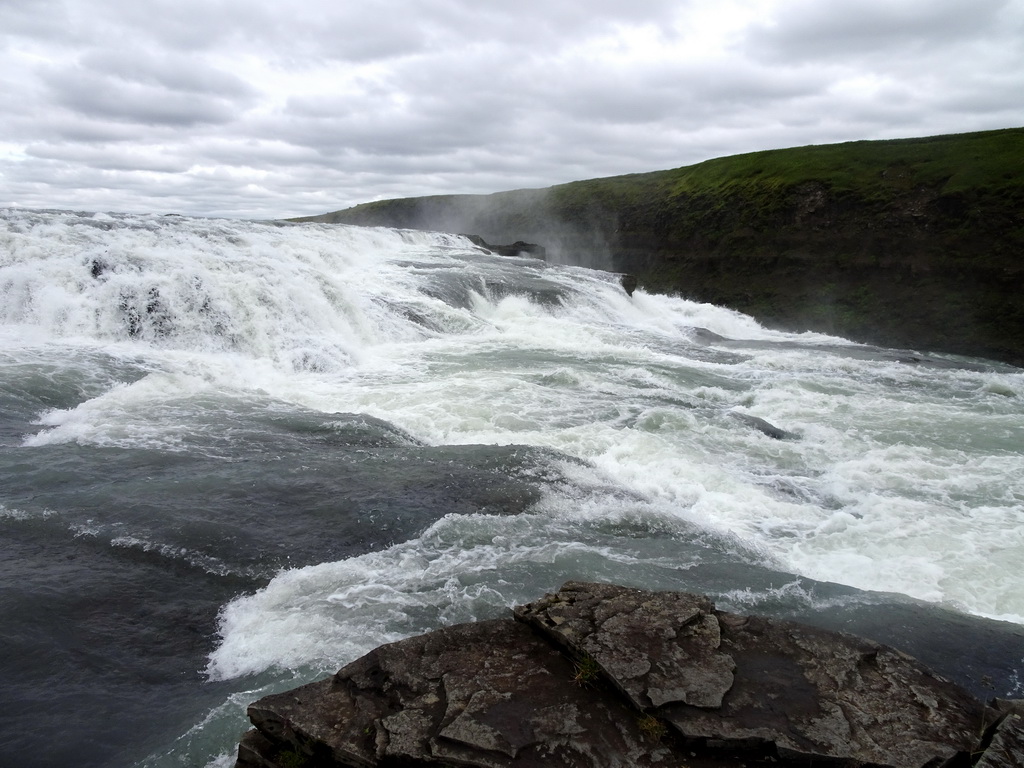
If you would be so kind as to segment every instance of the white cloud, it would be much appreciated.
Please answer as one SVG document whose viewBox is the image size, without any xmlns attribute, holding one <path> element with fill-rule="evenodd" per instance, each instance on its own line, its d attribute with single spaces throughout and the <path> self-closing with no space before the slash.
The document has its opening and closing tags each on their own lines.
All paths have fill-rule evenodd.
<svg viewBox="0 0 1024 768">
<path fill-rule="evenodd" d="M 37 0 L 0 3 L 0 205 L 272 217 L 322 212 L 381 197 L 458 192 L 485 192 L 684 165 L 716 156 L 759 149 L 865 138 L 884 138 L 1024 125 L 1024 4 L 1019 0 L 684 0 L 521 0 L 517 4 L 443 0 L 382 0 L 371 5 L 314 0 L 290 5 L 264 0 Z"/>
</svg>

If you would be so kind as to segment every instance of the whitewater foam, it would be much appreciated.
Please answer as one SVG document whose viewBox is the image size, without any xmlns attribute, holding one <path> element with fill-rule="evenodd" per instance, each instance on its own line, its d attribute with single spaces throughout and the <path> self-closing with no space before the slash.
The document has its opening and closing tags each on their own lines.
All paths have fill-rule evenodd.
<svg viewBox="0 0 1024 768">
<path fill-rule="evenodd" d="M 431 445 L 526 444 L 558 450 L 598 468 L 611 485 L 725 536 L 730 535 L 794 572 L 868 589 L 887 589 L 1014 621 L 1024 614 L 1024 585 L 1011 563 L 1024 549 L 1017 537 L 1024 505 L 1024 419 L 1019 408 L 1024 372 L 1004 366 L 868 348 L 829 336 L 776 332 L 735 311 L 639 291 L 627 297 L 612 274 L 488 256 L 456 236 L 389 230 L 120 216 L 98 219 L 78 215 L 5 212 L 0 243 L 0 318 L 27 354 L 53 343 L 126 362 L 136 372 L 69 406 L 41 412 L 24 448 L 64 444 L 180 451 L 194 449 L 181 425 L 224 431 L 224 422 L 196 420 L 196 413 L 242 399 L 324 413 L 361 413 L 381 419 Z M 778 441 L 730 414 L 760 418 L 796 438 Z"/>
</svg>

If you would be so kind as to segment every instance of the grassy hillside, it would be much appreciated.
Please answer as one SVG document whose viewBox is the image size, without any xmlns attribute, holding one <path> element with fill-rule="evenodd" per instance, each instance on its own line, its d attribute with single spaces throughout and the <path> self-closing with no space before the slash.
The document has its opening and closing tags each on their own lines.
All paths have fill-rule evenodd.
<svg viewBox="0 0 1024 768">
<path fill-rule="evenodd" d="M 769 325 L 837 333 L 865 341 L 993 357 L 1024 366 L 1024 128 L 917 139 L 852 142 L 736 155 L 673 170 L 575 182 L 540 190 L 522 190 L 486 195 L 438 196 L 376 202 L 317 217 L 311 220 L 433 229 L 479 234 L 492 243 L 522 239 L 544 244 L 554 260 L 635 273 L 646 290 L 676 292 L 693 299 L 723 304 L 753 314 Z"/>
</svg>

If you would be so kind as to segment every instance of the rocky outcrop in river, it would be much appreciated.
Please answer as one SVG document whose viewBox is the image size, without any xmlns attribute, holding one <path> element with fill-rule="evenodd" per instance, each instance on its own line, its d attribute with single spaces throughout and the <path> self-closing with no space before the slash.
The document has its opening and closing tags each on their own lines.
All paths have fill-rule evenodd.
<svg viewBox="0 0 1024 768">
<path fill-rule="evenodd" d="M 540 245 L 519 240 L 507 245 L 497 245 L 486 242 L 480 235 L 463 235 L 477 246 L 489 252 L 504 256 L 526 256 L 543 260 L 546 256 L 546 249 Z"/>
<path fill-rule="evenodd" d="M 325 766 L 650 766 L 802 765 L 855 767 L 1024 766 L 1024 709 L 1018 701 L 986 705 L 901 652 L 864 639 L 790 622 L 718 611 L 705 596 L 672 592 L 656 593 L 610 585 L 569 582 L 556 593 L 515 609 L 514 618 L 454 626 L 378 648 L 325 680 L 259 700 L 248 709 L 255 728 L 241 742 L 237 768 L 285 768 Z"/>
</svg>

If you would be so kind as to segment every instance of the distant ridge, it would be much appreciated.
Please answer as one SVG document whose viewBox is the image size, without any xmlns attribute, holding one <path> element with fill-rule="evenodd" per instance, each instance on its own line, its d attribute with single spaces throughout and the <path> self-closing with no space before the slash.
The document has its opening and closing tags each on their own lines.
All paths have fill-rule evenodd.
<svg viewBox="0 0 1024 768">
<path fill-rule="evenodd" d="M 581 181 L 535 190 L 518 190 L 486 195 L 447 195 L 379 201 L 300 220 L 474 233 L 496 243 L 523 239 L 545 246 L 550 260 L 633 273 L 647 292 L 670 292 L 739 309 L 774 327 L 835 333 L 868 342 L 994 358 L 1024 367 L 1024 128 L 886 141 L 861 141 L 741 154 L 670 170 Z"/>
</svg>

